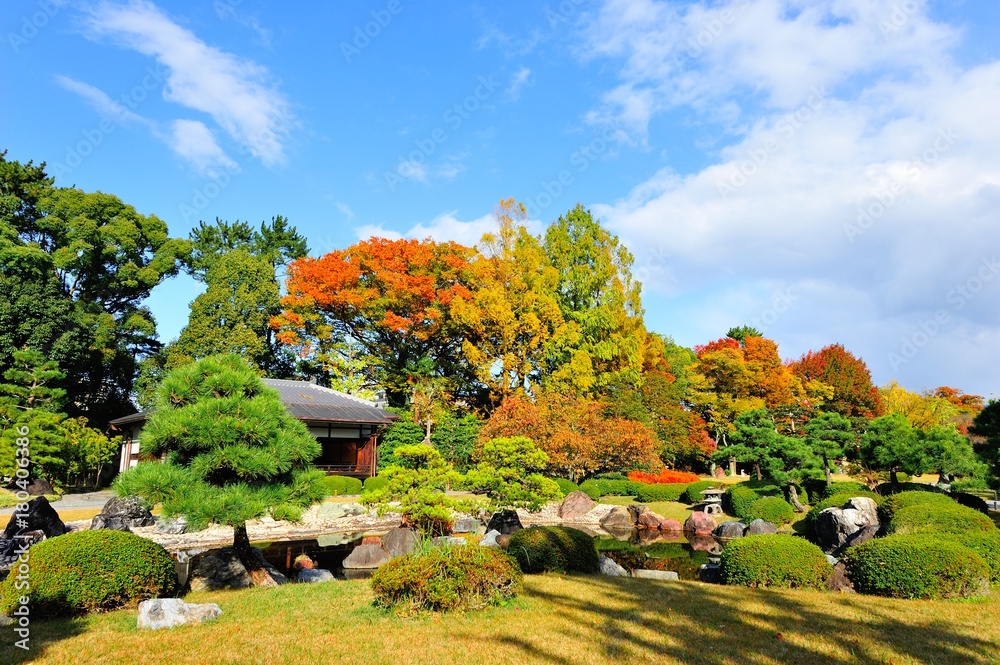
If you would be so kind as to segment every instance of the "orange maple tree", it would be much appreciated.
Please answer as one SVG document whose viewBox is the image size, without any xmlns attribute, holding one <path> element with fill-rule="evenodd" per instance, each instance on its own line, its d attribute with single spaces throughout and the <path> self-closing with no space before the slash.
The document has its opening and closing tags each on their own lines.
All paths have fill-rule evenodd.
<svg viewBox="0 0 1000 665">
<path fill-rule="evenodd" d="M 819 381 L 833 387 L 832 397 L 824 404 L 824 410 L 836 412 L 848 417 L 874 418 L 883 414 L 883 408 L 877 388 L 872 384 L 870 372 L 863 360 L 855 356 L 841 344 L 832 344 L 816 352 L 811 351 L 802 356 L 799 360 L 790 364 L 790 369 L 804 381 Z"/>
</svg>

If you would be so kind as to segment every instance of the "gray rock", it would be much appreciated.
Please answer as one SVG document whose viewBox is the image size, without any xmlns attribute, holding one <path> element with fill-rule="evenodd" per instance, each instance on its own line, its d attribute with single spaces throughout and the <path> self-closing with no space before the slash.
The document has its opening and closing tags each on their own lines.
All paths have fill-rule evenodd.
<svg viewBox="0 0 1000 665">
<path fill-rule="evenodd" d="M 752 521 L 747 527 L 744 535 L 776 534 L 778 530 L 776 525 L 759 518 Z"/>
<path fill-rule="evenodd" d="M 452 529 L 452 533 L 475 533 L 480 525 L 479 520 L 469 517 L 463 518 L 456 521 Z"/>
<path fill-rule="evenodd" d="M 226 589 L 238 589 L 249 588 L 253 586 L 253 582 L 247 570 L 239 560 L 232 547 L 226 547 L 201 557 L 197 562 L 189 575 L 188 580 L 191 591 L 210 591 Z M 261 551 L 255 550 L 258 559 L 277 584 L 284 584 L 289 581 L 283 574 L 265 560 Z"/>
<path fill-rule="evenodd" d="M 501 534 L 497 530 L 493 530 L 488 532 L 482 539 L 479 543 L 480 546 L 489 547 L 500 547 L 497 539 Z"/>
<path fill-rule="evenodd" d="M 523 527 L 515 510 L 503 510 L 493 514 L 487 525 L 487 531 L 494 530 L 498 531 L 503 535 L 511 535 L 522 529 Z"/>
<path fill-rule="evenodd" d="M 630 530 L 634 528 L 636 523 L 636 518 L 628 508 L 623 506 L 615 506 L 605 517 L 601 519 L 600 525 L 607 530 Z"/>
<path fill-rule="evenodd" d="M 667 581 L 679 581 L 679 576 L 677 572 L 673 571 L 650 570 L 642 569 L 636 569 L 633 573 L 633 577 L 640 578 Z"/>
<path fill-rule="evenodd" d="M 373 569 L 378 567 L 389 561 L 389 557 L 383 549 L 376 545 L 358 545 L 343 561 L 343 568 L 348 569 Z"/>
<path fill-rule="evenodd" d="M 559 516 L 565 520 L 570 521 L 581 518 L 595 506 L 596 502 L 588 495 L 582 491 L 576 490 L 567 495 L 559 508 Z"/>
<path fill-rule="evenodd" d="M 151 526 L 156 522 L 148 509 L 143 506 L 140 498 L 135 496 L 128 496 L 124 497 L 115 497 L 106 502 L 99 514 L 92 519 L 91 530 L 102 529 L 129 531 L 133 528 Z"/>
<path fill-rule="evenodd" d="M 297 581 L 301 583 L 314 583 L 336 581 L 335 577 L 329 570 L 325 569 L 304 568 L 300 570 L 297 576 Z"/>
<path fill-rule="evenodd" d="M 403 556 L 412 553 L 416 547 L 419 539 L 415 531 L 412 529 L 398 527 L 390 530 L 386 535 L 382 537 L 382 549 L 391 557 Z"/>
<path fill-rule="evenodd" d="M 843 593 L 854 593 L 855 591 L 853 584 L 847 574 L 846 564 L 839 562 L 833 565 L 833 572 L 827 580 L 825 585 L 828 590 Z"/>
<path fill-rule="evenodd" d="M 157 521 L 155 530 L 159 533 L 177 535 L 187 533 L 188 523 L 184 516 L 180 516 L 173 518 L 165 518 Z"/>
<path fill-rule="evenodd" d="M 629 572 L 612 559 L 604 555 L 600 555 L 599 560 L 599 568 L 602 575 L 617 577 L 629 577 Z"/>
<path fill-rule="evenodd" d="M 140 603 L 137 624 L 138 628 L 155 630 L 180 626 L 190 624 L 197 624 L 216 620 L 223 612 L 218 605 L 213 603 L 203 604 L 189 604 L 180 599 L 173 598 L 147 600 Z"/>
<path fill-rule="evenodd" d="M 742 521 L 727 521 L 720 524 L 713 530 L 712 535 L 717 538 L 730 539 L 742 538 L 747 527 Z"/>
<path fill-rule="evenodd" d="M 820 512 L 815 521 L 815 529 L 817 544 L 826 552 L 833 552 L 840 551 L 846 548 L 851 541 L 856 542 L 855 534 L 863 529 L 875 528 L 867 537 L 872 537 L 879 529 L 879 524 L 876 505 L 873 499 L 865 497 L 856 497 L 850 499 L 839 508 L 828 508 Z"/>
</svg>

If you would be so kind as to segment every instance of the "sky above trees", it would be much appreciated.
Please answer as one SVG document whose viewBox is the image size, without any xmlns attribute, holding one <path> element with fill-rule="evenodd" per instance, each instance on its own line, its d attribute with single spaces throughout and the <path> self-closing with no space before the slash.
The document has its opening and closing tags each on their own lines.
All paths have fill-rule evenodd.
<svg viewBox="0 0 1000 665">
<path fill-rule="evenodd" d="M 254 0 L 218 0 L 213 3 L 12 1 L 1 19 L 0 80 L 12 93 L 0 101 L 0 131 L 9 159 L 46 161 L 57 185 L 113 192 L 145 214 L 158 215 L 176 237 L 215 217 L 253 223 L 283 214 L 305 236 L 315 257 L 375 234 L 475 243 L 490 226 L 494 203 L 509 196 L 526 203 L 529 224 L 537 233 L 580 201 L 632 252 L 634 276 L 643 283 L 646 326 L 691 347 L 733 326 L 751 324 L 779 343 L 787 358 L 839 342 L 865 359 L 877 385 L 894 378 L 914 391 L 946 384 L 988 396 L 997 390 L 989 370 L 1000 363 L 1000 248 L 994 239 L 1000 195 L 1000 129 L 992 118 L 1000 104 L 1000 66 L 996 39 L 1000 6 L 967 2 L 737 0 L 709 3 L 616 0 L 471 6 L 391 0 L 362 3 L 307 3 L 290 8 Z M 177 335 L 202 284 L 183 276 L 156 288 L 150 304 L 164 342 Z"/>
</svg>

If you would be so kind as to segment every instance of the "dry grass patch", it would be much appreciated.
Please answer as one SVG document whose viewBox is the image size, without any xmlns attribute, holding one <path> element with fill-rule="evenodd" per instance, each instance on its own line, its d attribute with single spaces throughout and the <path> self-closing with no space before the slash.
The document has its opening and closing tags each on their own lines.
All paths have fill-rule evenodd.
<svg viewBox="0 0 1000 665">
<path fill-rule="evenodd" d="M 314 585 L 289 585 L 279 589 L 191 594 L 190 602 L 219 602 L 225 613 L 215 624 L 155 632 L 139 632 L 135 627 L 135 611 L 121 611 L 74 621 L 33 622 L 31 655 L 4 645 L 0 651 L 0 662 L 163 664 L 165 657 L 172 663 L 355 663 L 399 665 L 431 663 L 552 664 L 649 662 L 654 663 L 929 663 L 976 665 L 1000 661 L 1000 596 L 996 592 L 983 602 L 908 601 L 808 591 L 778 591 L 581 576 L 527 576 L 523 596 L 508 607 L 476 613 L 419 616 L 407 620 L 372 608 L 370 585 L 364 581 Z"/>
</svg>

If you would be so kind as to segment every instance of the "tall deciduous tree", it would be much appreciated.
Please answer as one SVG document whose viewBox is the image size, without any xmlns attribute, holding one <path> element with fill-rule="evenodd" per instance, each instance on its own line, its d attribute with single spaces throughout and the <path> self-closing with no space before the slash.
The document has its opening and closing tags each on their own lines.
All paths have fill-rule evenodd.
<svg viewBox="0 0 1000 665">
<path fill-rule="evenodd" d="M 804 381 L 814 380 L 833 386 L 833 395 L 822 408 L 828 411 L 833 411 L 850 418 L 874 418 L 884 413 L 878 391 L 872 384 L 870 372 L 862 359 L 855 356 L 840 344 L 828 345 L 818 352 L 808 352 L 797 361 L 791 364 L 792 371 Z"/>
<path fill-rule="evenodd" d="M 451 309 L 454 300 L 469 297 L 471 249 L 452 242 L 438 243 L 429 239 L 421 241 L 372 238 L 318 258 L 301 258 L 288 266 L 287 296 L 282 300 L 284 311 L 271 322 L 279 331 L 279 340 L 297 349 L 301 357 L 312 358 L 316 365 L 329 364 L 343 349 L 360 347 L 372 360 L 377 382 L 385 387 L 390 406 L 405 406 L 410 389 L 410 380 L 421 360 L 429 357 L 438 376 L 453 377 L 464 375 L 461 365 L 461 336 L 456 334 Z"/>
<path fill-rule="evenodd" d="M 619 239 L 602 227 L 587 209 L 579 204 L 548 227 L 544 239 L 544 251 L 558 278 L 555 294 L 567 328 L 563 334 L 550 342 L 547 360 L 547 378 L 553 385 L 586 392 L 604 390 L 616 383 L 639 383 L 642 368 L 645 333 L 640 295 L 641 286 L 631 275 L 633 257 Z"/>
<path fill-rule="evenodd" d="M 162 505 L 166 515 L 184 515 L 193 524 L 217 523 L 234 527 L 234 550 L 257 586 L 276 586 L 248 540 L 246 521 L 268 515 L 278 519 L 297 519 L 305 507 L 321 499 L 324 493 L 320 480 L 324 475 L 310 464 L 320 453 L 320 445 L 302 422 L 289 415 L 275 390 L 268 388 L 241 357 L 233 354 L 210 357 L 172 371 L 163 381 L 158 394 L 157 411 L 151 415 L 143 431 L 143 448 L 153 456 L 166 455 L 166 462 L 144 462 L 118 476 L 113 486 L 120 496 L 137 495 Z"/>
</svg>

